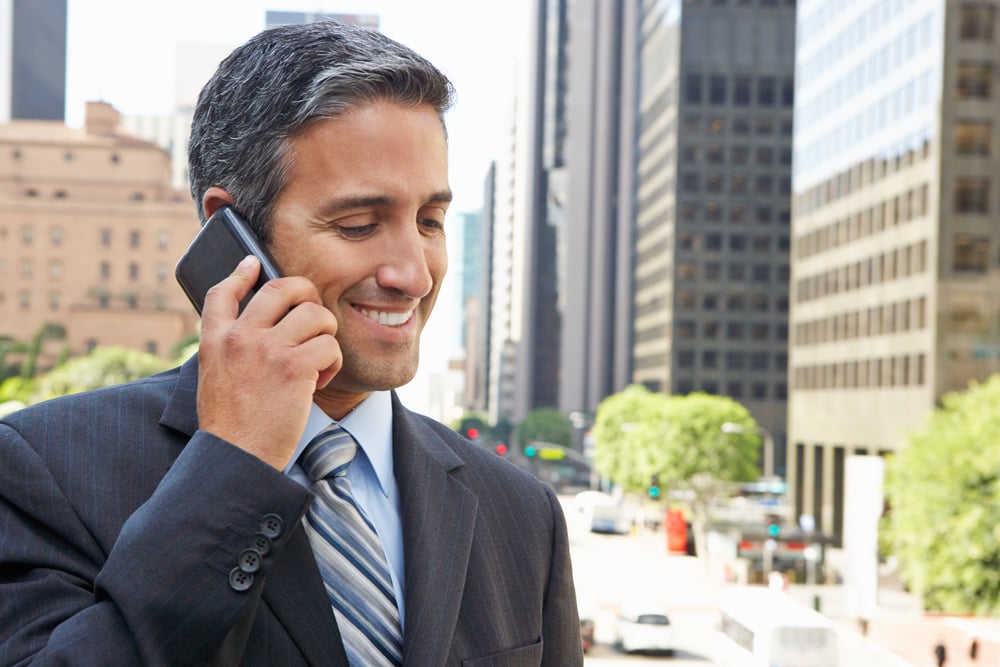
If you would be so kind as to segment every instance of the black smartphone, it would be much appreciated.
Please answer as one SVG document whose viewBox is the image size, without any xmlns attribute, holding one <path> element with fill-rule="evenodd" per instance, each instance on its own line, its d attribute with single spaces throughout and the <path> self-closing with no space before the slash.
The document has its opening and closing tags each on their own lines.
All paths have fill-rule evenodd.
<svg viewBox="0 0 1000 667">
<path fill-rule="evenodd" d="M 239 263 L 248 255 L 254 255 L 260 260 L 261 268 L 257 282 L 240 304 L 240 313 L 251 298 L 268 280 L 280 277 L 281 273 L 273 259 L 242 216 L 230 206 L 221 206 L 209 219 L 194 239 L 176 265 L 175 274 L 177 280 L 200 315 L 202 311 L 206 294 L 209 289 L 230 275 Z"/>
</svg>

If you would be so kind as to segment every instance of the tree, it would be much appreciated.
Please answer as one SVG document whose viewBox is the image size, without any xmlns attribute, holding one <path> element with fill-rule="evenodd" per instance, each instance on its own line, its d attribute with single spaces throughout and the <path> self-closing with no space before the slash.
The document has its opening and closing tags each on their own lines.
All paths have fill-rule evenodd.
<svg viewBox="0 0 1000 667">
<path fill-rule="evenodd" d="M 609 397 L 600 404 L 592 433 L 595 441 L 595 465 L 599 473 L 626 487 L 628 491 L 642 491 L 653 475 L 676 482 L 690 479 L 699 474 L 708 474 L 721 481 L 742 481 L 755 479 L 758 475 L 757 462 L 760 440 L 756 423 L 745 407 L 729 398 L 698 393 L 676 396 L 654 393 L 639 385 L 633 385 Z M 738 425 L 738 432 L 727 433 L 722 428 L 727 423 Z"/>
<path fill-rule="evenodd" d="M 171 362 L 151 354 L 121 347 L 98 347 L 86 356 L 73 358 L 62 365 L 37 378 L 32 389 L 29 402 L 36 402 L 55 397 L 122 383 L 154 374 L 165 370 L 171 366 Z"/>
<path fill-rule="evenodd" d="M 671 486 L 688 491 L 692 522 L 698 547 L 704 549 L 704 531 L 710 503 L 733 482 L 757 479 L 760 439 L 756 423 L 746 408 L 732 399 L 700 393 L 670 396 L 651 392 L 640 385 L 633 385 L 605 399 L 598 408 L 593 434 L 595 442 L 595 467 L 599 473 L 632 492 L 644 491 L 654 475 Z M 722 429 L 726 423 L 737 425 L 735 429 Z"/>
<path fill-rule="evenodd" d="M 517 439 L 522 448 L 530 441 L 540 441 L 569 447 L 572 439 L 572 428 L 569 418 L 553 408 L 539 408 L 528 413 L 517 428 Z"/>
<path fill-rule="evenodd" d="M 948 394 L 908 440 L 907 446 L 887 461 L 885 490 L 890 510 L 883 523 L 883 542 L 896 558 L 909 585 L 922 595 L 925 608 L 956 614 L 974 613 L 993 616 L 1000 608 L 1000 428 L 1000 374 L 981 384 L 973 383 L 965 392 Z"/>
</svg>

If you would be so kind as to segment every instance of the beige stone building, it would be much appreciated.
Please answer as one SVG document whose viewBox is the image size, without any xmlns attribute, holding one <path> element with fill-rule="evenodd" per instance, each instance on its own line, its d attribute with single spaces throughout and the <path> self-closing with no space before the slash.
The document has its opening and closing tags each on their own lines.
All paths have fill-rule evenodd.
<svg viewBox="0 0 1000 667">
<path fill-rule="evenodd" d="M 84 128 L 70 128 L 56 121 L 14 121 L 0 126 L 0 336 L 27 341 L 46 323 L 64 327 L 70 354 L 82 354 L 97 346 L 121 345 L 173 358 L 175 345 L 197 332 L 197 316 L 173 277 L 176 262 L 200 227 L 190 193 L 172 187 L 170 158 L 162 148 L 121 131 L 119 113 L 106 103 L 88 103 Z"/>
<path fill-rule="evenodd" d="M 812 3 L 799 14 L 797 62 L 788 464 L 788 481 L 796 514 L 813 515 L 817 528 L 842 541 L 845 499 L 851 492 L 844 472 L 850 455 L 887 455 L 899 450 L 943 395 L 1000 371 L 1000 51 L 1000 2 L 924 0 L 902 3 L 862 0 L 840 12 L 834 3 Z"/>
</svg>

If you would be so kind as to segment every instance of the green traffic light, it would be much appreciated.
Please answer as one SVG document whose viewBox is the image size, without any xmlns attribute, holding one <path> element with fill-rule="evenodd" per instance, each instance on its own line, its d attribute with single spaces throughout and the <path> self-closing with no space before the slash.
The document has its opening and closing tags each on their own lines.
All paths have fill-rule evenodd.
<svg viewBox="0 0 1000 667">
<path fill-rule="evenodd" d="M 660 495 L 660 490 L 658 486 L 653 486 L 648 489 L 648 494 L 651 499 L 658 499 Z"/>
<path fill-rule="evenodd" d="M 526 457 L 531 458 L 535 456 L 536 452 L 536 448 L 531 445 L 527 445 L 524 449 L 524 453 Z"/>
<path fill-rule="evenodd" d="M 780 528 L 779 524 L 772 523 L 768 525 L 767 532 L 770 537 L 778 537 L 780 533 Z"/>
</svg>

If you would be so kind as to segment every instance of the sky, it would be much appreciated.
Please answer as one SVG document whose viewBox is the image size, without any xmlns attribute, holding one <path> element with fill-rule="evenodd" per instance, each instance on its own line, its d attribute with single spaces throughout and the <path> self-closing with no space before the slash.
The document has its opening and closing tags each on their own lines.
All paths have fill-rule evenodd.
<svg viewBox="0 0 1000 667">
<path fill-rule="evenodd" d="M 427 57 L 451 78 L 457 90 L 456 105 L 447 115 L 451 185 L 454 195 L 451 212 L 477 211 L 482 203 L 483 182 L 490 162 L 501 158 L 508 141 L 518 63 L 524 61 L 528 0 L 269 0 L 68 0 L 67 71 L 67 124 L 81 126 L 86 101 L 105 100 L 125 115 L 171 113 L 176 98 L 174 66 L 179 42 L 238 45 L 263 28 L 266 9 L 379 15 L 381 31 Z M 443 371 L 454 350 L 453 344 L 441 345 L 442 340 L 454 341 L 453 291 L 457 286 L 460 257 L 453 233 L 449 238 L 451 265 L 434 313 L 423 337 L 421 368 L 418 378 L 401 392 L 410 408 L 427 412 L 424 400 L 430 375 Z"/>
</svg>

